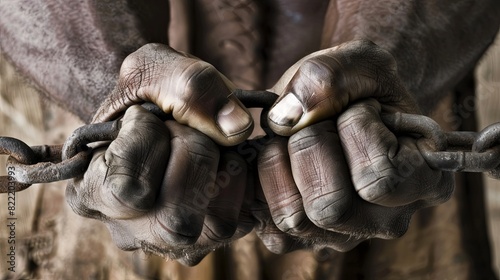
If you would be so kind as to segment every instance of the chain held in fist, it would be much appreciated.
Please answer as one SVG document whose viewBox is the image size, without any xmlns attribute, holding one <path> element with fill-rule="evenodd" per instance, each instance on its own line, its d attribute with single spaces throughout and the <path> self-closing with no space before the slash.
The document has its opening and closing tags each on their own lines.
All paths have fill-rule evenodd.
<svg viewBox="0 0 500 280">
<path fill-rule="evenodd" d="M 117 119 L 113 121 L 86 125 L 76 129 L 63 145 L 47 145 L 30 147 L 20 140 L 8 137 L 0 137 L 0 154 L 10 155 L 7 161 L 7 168 L 15 168 L 16 172 L 11 176 L 0 176 L 0 193 L 6 193 L 8 184 L 12 185 L 12 177 L 15 182 L 15 190 L 20 191 L 28 188 L 31 184 L 52 182 L 69 179 L 83 175 L 86 171 L 92 157 L 92 148 L 88 145 L 94 142 L 114 140 L 119 133 L 121 120 Z M 437 170 L 460 172 L 488 172 L 491 177 L 500 179 L 500 123 L 493 124 L 478 133 L 474 132 L 443 132 L 437 123 L 427 116 L 399 113 L 382 115 L 383 122 L 394 133 L 403 133 L 419 138 L 418 145 L 420 152 L 428 165 Z M 237 89 L 232 93 L 248 108 L 263 108 L 263 116 L 267 113 L 278 97 L 275 93 L 264 91 L 248 91 Z M 155 105 L 151 103 L 143 103 L 143 107 L 164 121 L 171 118 Z M 262 125 L 266 127 L 267 118 L 261 117 Z"/>
</svg>

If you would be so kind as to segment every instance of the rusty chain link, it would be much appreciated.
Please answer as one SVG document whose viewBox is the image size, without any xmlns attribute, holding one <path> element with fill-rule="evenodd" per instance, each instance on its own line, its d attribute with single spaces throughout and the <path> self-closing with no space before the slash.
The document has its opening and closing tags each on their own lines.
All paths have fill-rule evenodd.
<svg viewBox="0 0 500 280">
<path fill-rule="evenodd" d="M 429 117 L 418 115 L 407 114 L 398 112 L 390 115 L 383 115 L 382 119 L 384 123 L 391 131 L 399 133 L 410 133 L 421 137 L 417 142 L 418 147 L 421 154 L 429 166 L 435 169 L 446 171 L 459 172 L 488 172 L 493 178 L 500 179 L 500 123 L 496 123 L 489 126 L 480 132 L 459 131 L 447 132 L 443 131 L 437 123 Z"/>
<path fill-rule="evenodd" d="M 10 155 L 7 161 L 7 169 L 16 172 L 8 172 L 8 176 L 0 176 L 0 193 L 4 193 L 11 189 L 15 191 L 20 191 L 28 188 L 31 184 L 53 182 L 77 177 L 84 174 L 92 158 L 92 143 L 115 140 L 121 127 L 121 119 L 112 121 L 86 125 L 76 129 L 63 145 L 43 146 L 36 146 L 30 147 L 20 140 L 8 137 L 0 137 L 0 154 Z M 480 132 L 444 132 L 438 124 L 427 116 L 399 113 L 381 115 L 382 120 L 387 127 L 395 133 L 418 138 L 417 145 L 421 154 L 429 166 L 438 170 L 458 172 L 489 172 L 490 176 L 500 180 L 500 122 L 491 125 Z M 248 108 L 264 108 L 261 118 L 261 122 L 265 128 L 266 121 L 265 116 L 267 112 L 277 99 L 277 94 L 265 91 L 252 91 L 236 90 L 232 93 Z M 146 103 L 142 106 L 164 121 L 171 118 L 154 104 Z"/>
</svg>

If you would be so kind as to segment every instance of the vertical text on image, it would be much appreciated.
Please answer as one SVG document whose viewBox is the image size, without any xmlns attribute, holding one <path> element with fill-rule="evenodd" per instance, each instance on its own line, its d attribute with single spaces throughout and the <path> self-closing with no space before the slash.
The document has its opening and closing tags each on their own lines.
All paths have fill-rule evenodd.
<svg viewBox="0 0 500 280">
<path fill-rule="evenodd" d="M 7 257 L 6 261 L 8 265 L 8 270 L 15 273 L 16 265 L 16 220 L 17 220 L 15 212 L 16 210 L 16 196 L 15 187 L 16 183 L 14 178 L 15 174 L 15 167 L 7 167 L 8 177 L 8 185 L 7 208 L 7 217 L 6 226 L 8 230 L 7 247 Z"/>
</svg>

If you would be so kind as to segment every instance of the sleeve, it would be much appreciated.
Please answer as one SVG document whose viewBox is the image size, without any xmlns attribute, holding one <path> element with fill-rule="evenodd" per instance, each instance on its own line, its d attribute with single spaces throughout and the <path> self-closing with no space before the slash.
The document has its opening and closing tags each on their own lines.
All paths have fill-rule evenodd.
<svg viewBox="0 0 500 280">
<path fill-rule="evenodd" d="M 88 122 L 101 103 L 115 86 L 121 63 L 128 54 L 149 42 L 168 43 L 169 2 L 164 0 L 86 0 L 78 1 L 56 0 L 17 0 L 15 1 L 0 1 L 0 51 L 18 70 L 26 78 L 51 102 L 59 105 Z"/>
<path fill-rule="evenodd" d="M 462 78 L 473 70 L 475 65 L 484 52 L 493 41 L 500 25 L 500 1 L 496 0 L 445 0 L 428 0 L 424 1 L 414 0 L 370 0 L 342 1 L 338 0 L 330 2 L 325 20 L 325 26 L 323 34 L 322 48 L 334 46 L 346 41 L 363 38 L 368 39 L 387 50 L 395 57 L 398 67 L 398 74 L 408 89 L 416 98 L 423 109 L 432 108 L 438 98 L 453 88 Z"/>
</svg>

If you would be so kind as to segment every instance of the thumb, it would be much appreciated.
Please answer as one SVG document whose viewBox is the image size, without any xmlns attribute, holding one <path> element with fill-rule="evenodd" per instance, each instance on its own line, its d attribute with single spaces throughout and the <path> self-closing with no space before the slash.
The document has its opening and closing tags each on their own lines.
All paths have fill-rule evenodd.
<svg viewBox="0 0 500 280">
<path fill-rule="evenodd" d="M 237 144 L 245 140 L 251 133 L 253 129 L 253 120 L 249 112 L 232 93 L 235 87 L 229 80 L 208 63 L 188 55 L 176 51 L 165 45 L 157 44 L 148 44 L 128 56 L 122 64 L 117 86 L 96 113 L 92 122 L 100 122 L 108 120 L 116 116 L 130 106 L 148 101 L 158 105 L 164 112 L 173 116 L 176 121 L 204 133 L 220 145 L 229 146 Z"/>
<path fill-rule="evenodd" d="M 351 103 L 361 99 L 373 97 L 383 104 L 389 106 L 389 110 L 409 111 L 414 112 L 417 108 L 416 104 L 396 75 L 396 66 L 394 58 L 387 52 L 369 41 L 362 40 L 347 43 L 334 48 L 322 50 L 305 57 L 289 69 L 272 89 L 276 93 L 280 94 L 280 98 L 268 114 L 269 125 L 274 132 L 284 136 L 288 136 L 309 125 L 335 116 L 342 112 Z"/>
</svg>

